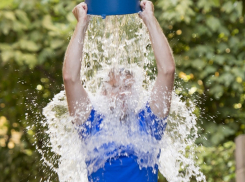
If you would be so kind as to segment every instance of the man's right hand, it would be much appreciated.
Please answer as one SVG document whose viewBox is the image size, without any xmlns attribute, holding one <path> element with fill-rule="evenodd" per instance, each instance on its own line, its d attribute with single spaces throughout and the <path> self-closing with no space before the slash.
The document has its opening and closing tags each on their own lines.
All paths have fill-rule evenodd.
<svg viewBox="0 0 245 182">
<path fill-rule="evenodd" d="M 88 15 L 87 14 L 87 4 L 83 2 L 79 4 L 72 10 L 72 12 L 77 20 L 79 25 L 86 27 L 88 26 L 89 20 L 90 19 Z"/>
</svg>

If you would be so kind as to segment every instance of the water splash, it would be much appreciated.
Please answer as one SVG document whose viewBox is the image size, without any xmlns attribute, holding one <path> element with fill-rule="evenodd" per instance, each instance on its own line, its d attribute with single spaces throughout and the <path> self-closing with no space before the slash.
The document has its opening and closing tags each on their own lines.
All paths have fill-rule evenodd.
<svg viewBox="0 0 245 182">
<path fill-rule="evenodd" d="M 205 177 L 195 163 L 195 140 L 198 138 L 196 125 L 197 117 L 193 114 L 195 107 L 194 103 L 182 101 L 180 97 L 173 92 L 170 114 L 167 120 L 168 125 L 162 140 L 158 141 L 153 138 L 139 132 L 135 117 L 135 115 L 149 100 L 149 93 L 154 83 L 153 79 L 155 74 L 154 69 L 150 69 L 154 64 L 153 55 L 147 29 L 137 15 L 126 15 L 109 17 L 104 21 L 99 17 L 92 17 L 86 36 L 84 48 L 84 55 L 81 70 L 81 81 L 89 94 L 90 99 L 93 106 L 98 112 L 106 116 L 103 122 L 103 127 L 99 135 L 95 135 L 90 138 L 89 142 L 83 141 L 79 137 L 77 129 L 72 123 L 74 118 L 69 117 L 65 92 L 63 91 L 56 95 L 50 103 L 42 110 L 47 120 L 42 124 L 49 129 L 46 132 L 49 137 L 48 145 L 53 153 L 58 157 L 58 167 L 54 167 L 52 159 L 43 156 L 44 162 L 50 166 L 58 175 L 60 181 L 87 181 L 87 174 L 97 170 L 110 158 L 115 157 L 116 153 L 110 152 L 123 146 L 131 146 L 134 154 L 138 156 L 138 162 L 140 168 L 159 165 L 159 171 L 171 182 L 188 181 L 195 176 L 197 181 L 205 181 Z M 121 109 L 120 102 L 111 102 L 103 96 L 103 82 L 108 79 L 108 73 L 112 68 L 119 70 L 123 68 L 134 72 L 134 86 L 132 94 L 126 98 L 127 105 L 132 107 L 127 114 L 127 118 L 120 122 L 122 113 L 119 108 Z M 88 168 L 84 162 L 89 159 L 97 159 Z M 110 143 L 114 143 L 109 147 L 100 147 Z M 159 150 L 161 150 L 160 160 L 158 158 Z M 95 148 L 100 152 L 93 152 Z M 110 107 L 114 108 L 112 113 Z M 127 152 L 122 155 L 129 155 Z M 144 159 L 142 164 L 140 159 Z"/>
</svg>

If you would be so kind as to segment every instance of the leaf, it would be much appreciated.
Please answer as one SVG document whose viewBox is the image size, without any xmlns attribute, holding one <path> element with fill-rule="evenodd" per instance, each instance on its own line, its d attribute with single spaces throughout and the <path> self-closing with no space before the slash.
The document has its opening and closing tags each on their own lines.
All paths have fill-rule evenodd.
<svg viewBox="0 0 245 182">
<path fill-rule="evenodd" d="M 207 124 L 206 129 L 208 131 L 212 133 L 216 133 L 215 132 L 217 129 L 217 125 L 214 123 L 211 122 Z"/>
<path fill-rule="evenodd" d="M 212 0 L 214 4 L 214 6 L 219 7 L 220 5 L 220 0 Z"/>
<path fill-rule="evenodd" d="M 226 43 L 221 42 L 221 43 L 217 45 L 219 46 L 217 46 L 220 51 L 220 52 L 224 53 L 222 52 L 226 52 L 224 51 L 229 47 Z"/>
<path fill-rule="evenodd" d="M 16 10 L 15 12 L 16 16 L 20 21 L 21 22 L 27 26 L 31 25 L 30 24 L 30 22 L 26 13 L 27 12 L 25 12 L 21 10 Z"/>
<path fill-rule="evenodd" d="M 1 24 L 1 29 L 0 30 L 2 30 L 3 34 L 6 35 L 7 35 L 12 28 L 12 23 L 11 23 L 8 21 L 3 21 Z"/>
<path fill-rule="evenodd" d="M 231 74 L 232 72 L 234 76 L 235 74 L 236 77 L 240 77 L 244 80 L 245 79 L 245 75 L 242 69 L 242 68 L 237 67 L 233 67 L 231 70 Z"/>
<path fill-rule="evenodd" d="M 244 91 L 243 87 L 240 83 L 234 82 L 233 81 L 232 88 L 232 89 L 236 91 L 238 93 L 243 93 Z"/>
<path fill-rule="evenodd" d="M 197 5 L 199 8 L 203 8 L 205 12 L 211 11 L 210 10 L 212 6 L 212 2 L 211 4 L 209 0 L 199 0 L 197 4 Z"/>
<path fill-rule="evenodd" d="M 35 52 L 39 50 L 40 48 L 35 42 L 27 40 L 20 40 L 19 44 L 21 49 L 30 51 Z"/>
<path fill-rule="evenodd" d="M 219 30 L 220 33 L 223 33 L 227 36 L 231 35 L 230 34 L 229 30 L 225 27 L 221 25 L 218 30 Z"/>
<path fill-rule="evenodd" d="M 223 95 L 224 91 L 223 86 L 216 84 L 218 85 L 214 85 L 214 86 L 210 88 L 210 93 L 214 95 L 214 98 L 218 99 Z"/>
<path fill-rule="evenodd" d="M 13 58 L 13 51 L 9 50 L 5 51 L 4 51 L 0 54 L 3 62 L 6 62 Z"/>
<path fill-rule="evenodd" d="M 224 134 L 223 136 L 222 132 L 220 132 L 219 130 L 217 131 L 213 134 L 211 138 L 211 142 L 215 145 L 216 145 L 222 141 L 224 138 Z"/>
<path fill-rule="evenodd" d="M 220 65 L 223 65 L 225 61 L 225 56 L 220 55 L 216 55 L 214 58 L 214 62 Z"/>
<path fill-rule="evenodd" d="M 196 26 L 196 31 L 197 31 L 199 35 L 204 35 L 209 31 L 210 31 L 205 25 L 201 25 L 197 27 Z"/>
<path fill-rule="evenodd" d="M 217 71 L 216 68 L 217 67 L 211 66 L 210 65 L 208 66 L 204 69 L 204 71 L 207 75 L 215 73 Z"/>
<path fill-rule="evenodd" d="M 245 3 L 244 1 L 242 2 L 237 2 L 236 0 L 235 5 L 235 9 L 237 10 L 238 16 L 238 17 L 242 16 L 243 7 L 243 3 Z"/>
<path fill-rule="evenodd" d="M 235 12 L 231 13 L 229 16 L 230 22 L 235 23 L 238 19 L 239 21 L 239 17 L 237 13 Z"/>
<path fill-rule="evenodd" d="M 0 0 L 0 9 L 3 9 L 8 8 L 12 5 L 13 1 L 14 0 Z"/>
<path fill-rule="evenodd" d="M 226 137 L 234 134 L 235 132 L 235 130 L 234 130 L 228 126 L 227 125 L 221 126 L 223 125 L 219 126 L 221 128 L 219 128 L 222 132 L 225 137 L 226 135 Z"/>
<path fill-rule="evenodd" d="M 222 7 L 222 8 L 225 12 L 229 14 L 230 12 L 231 14 L 231 10 L 232 11 L 234 6 L 232 2 L 230 1 L 226 2 Z"/>
<path fill-rule="evenodd" d="M 38 56 L 38 64 L 43 64 L 47 59 L 51 57 L 53 52 L 55 52 L 50 48 L 46 48 L 41 51 L 41 52 Z"/>
<path fill-rule="evenodd" d="M 44 26 L 45 28 L 51 30 L 55 30 L 53 31 L 57 30 L 57 29 L 54 25 L 51 19 L 51 16 L 49 15 L 45 15 L 42 21 L 43 28 Z"/>
<path fill-rule="evenodd" d="M 27 30 L 27 26 L 24 24 L 17 21 L 14 21 L 13 24 L 13 30 L 17 32 L 20 32 L 22 30 Z"/>
<path fill-rule="evenodd" d="M 14 56 L 15 60 L 19 65 L 23 65 L 23 55 L 21 51 L 15 51 Z"/>
<path fill-rule="evenodd" d="M 25 63 L 31 68 L 35 68 L 34 67 L 37 63 L 37 57 L 35 55 L 31 54 L 23 54 L 22 58 Z"/>
<path fill-rule="evenodd" d="M 62 47 L 64 44 L 64 40 L 56 39 L 51 41 L 51 45 L 50 45 L 52 49 L 56 49 Z"/>
<path fill-rule="evenodd" d="M 206 54 L 208 52 L 213 52 L 212 48 L 213 50 L 213 48 L 209 46 L 203 45 L 198 45 L 195 49 L 194 51 L 196 52 L 198 56 L 202 56 Z"/>
<path fill-rule="evenodd" d="M 197 70 L 201 70 L 206 66 L 206 62 L 201 59 L 195 59 L 197 60 L 193 60 L 191 64 L 193 68 L 196 68 Z"/>
<path fill-rule="evenodd" d="M 61 2 L 59 3 L 57 3 L 56 7 L 55 5 L 53 9 L 54 9 L 56 15 L 63 15 L 63 16 L 67 15 L 67 12 L 65 8 L 63 8 L 67 5 L 65 3 Z M 56 0 L 58 1 L 60 0 Z"/>
<path fill-rule="evenodd" d="M 235 47 L 239 47 L 237 46 L 241 43 L 240 42 L 238 38 L 233 36 L 233 37 L 230 38 L 229 43 L 229 44 L 231 48 Z"/>
<path fill-rule="evenodd" d="M 216 31 L 218 30 L 221 24 L 220 23 L 219 19 L 216 18 L 212 16 L 208 18 L 207 19 L 206 23 L 208 27 L 210 27 L 211 30 L 215 32 Z"/>
<path fill-rule="evenodd" d="M 9 44 L 5 43 L 0 43 L 0 50 L 4 51 L 5 50 L 12 50 L 11 46 Z"/>
<path fill-rule="evenodd" d="M 229 87 L 232 82 L 236 80 L 235 79 L 234 75 L 229 72 L 224 72 L 226 73 L 221 74 L 220 78 L 219 78 L 222 83 L 223 83 L 225 87 Z"/>
<path fill-rule="evenodd" d="M 15 14 L 11 11 L 4 11 L 3 14 L 3 16 L 7 19 L 14 21 L 16 20 Z"/>
<path fill-rule="evenodd" d="M 76 19 L 72 13 L 69 13 L 69 15 L 68 13 L 66 17 L 69 22 L 75 22 L 76 20 Z"/>
<path fill-rule="evenodd" d="M 34 41 L 35 42 L 43 42 L 44 37 L 46 37 L 46 35 L 44 34 L 40 34 L 40 32 L 37 28 L 37 30 L 33 30 L 29 35 L 30 40 Z"/>
<path fill-rule="evenodd" d="M 216 72 L 216 67 L 208 65 L 200 74 L 200 78 L 203 79 L 207 77 L 207 76 L 211 74 L 214 75 L 214 72 Z M 213 79 L 214 78 L 216 77 L 212 77 L 212 81 Z"/>
</svg>

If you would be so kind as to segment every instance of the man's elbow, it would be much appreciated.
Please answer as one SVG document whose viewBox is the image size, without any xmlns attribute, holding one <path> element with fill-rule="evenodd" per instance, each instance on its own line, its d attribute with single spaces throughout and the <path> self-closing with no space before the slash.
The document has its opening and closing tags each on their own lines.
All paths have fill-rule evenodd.
<svg viewBox="0 0 245 182">
<path fill-rule="evenodd" d="M 175 65 L 171 65 L 173 66 L 168 67 L 166 71 L 166 74 L 174 74 L 175 72 Z"/>
<path fill-rule="evenodd" d="M 158 70 L 158 74 L 163 75 L 174 75 L 175 73 L 175 65 L 171 65 L 173 66 L 164 67 L 166 68 L 160 69 Z"/>
<path fill-rule="evenodd" d="M 73 78 L 69 75 L 65 74 L 63 74 L 63 81 L 66 82 L 73 80 L 71 79 Z"/>
<path fill-rule="evenodd" d="M 79 76 L 75 76 L 71 74 L 66 72 L 63 70 L 63 75 L 62 73 L 63 77 L 63 81 L 66 83 L 67 82 L 74 83 L 78 80 L 80 79 L 76 77 L 78 77 Z"/>
</svg>

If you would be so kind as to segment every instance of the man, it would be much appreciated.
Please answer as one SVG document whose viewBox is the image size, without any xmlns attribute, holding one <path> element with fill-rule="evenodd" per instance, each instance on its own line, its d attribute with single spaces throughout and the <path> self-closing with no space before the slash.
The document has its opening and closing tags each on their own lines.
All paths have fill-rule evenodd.
<svg viewBox="0 0 245 182">
<path fill-rule="evenodd" d="M 144 131 L 157 140 L 160 140 L 166 126 L 163 121 L 168 116 L 171 103 L 171 98 L 174 81 L 175 65 L 171 49 L 166 38 L 163 33 L 154 15 L 154 9 L 153 4 L 149 1 L 141 1 L 140 5 L 143 11 L 139 14 L 148 29 L 157 65 L 158 74 L 148 103 L 145 108 L 138 113 L 135 118 L 140 127 L 140 131 Z M 105 118 L 94 109 L 88 96 L 80 81 L 80 75 L 81 61 L 83 53 L 83 45 L 86 31 L 88 26 L 89 20 L 87 13 L 87 4 L 81 3 L 73 9 L 73 13 L 78 22 L 73 35 L 66 52 L 63 69 L 63 76 L 65 87 L 69 111 L 70 115 L 76 117 L 76 124 L 84 127 L 83 132 L 81 133 L 83 140 L 89 142 L 86 139 L 100 132 L 99 125 L 104 122 Z M 132 153 L 127 157 L 117 154 L 117 157 L 112 160 L 105 161 L 103 166 L 91 169 L 91 164 L 96 162 L 86 161 L 88 168 L 88 178 L 90 182 L 95 181 L 104 182 L 115 181 L 117 182 L 122 181 L 133 182 L 137 181 L 144 182 L 146 181 L 157 182 L 157 164 L 154 169 L 147 167 L 140 169 L 139 165 L 137 161 L 137 157 Z M 108 76 L 108 80 L 104 84 L 104 89 L 103 94 L 110 100 L 117 103 L 115 106 L 110 106 L 110 110 L 115 111 L 118 106 L 120 111 L 117 120 L 123 122 L 127 120 L 126 111 L 131 105 L 126 98 L 131 96 L 134 83 L 134 74 L 127 70 L 114 70 L 112 69 Z M 84 123 L 90 121 L 89 126 Z M 154 125 L 149 125 L 153 121 Z M 123 150 L 128 151 L 127 147 Z"/>
</svg>

